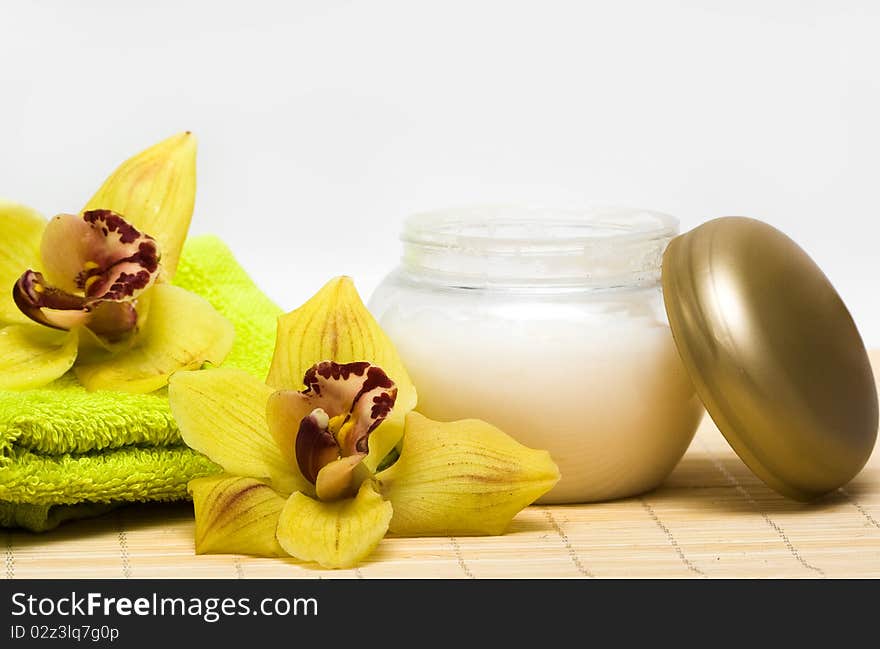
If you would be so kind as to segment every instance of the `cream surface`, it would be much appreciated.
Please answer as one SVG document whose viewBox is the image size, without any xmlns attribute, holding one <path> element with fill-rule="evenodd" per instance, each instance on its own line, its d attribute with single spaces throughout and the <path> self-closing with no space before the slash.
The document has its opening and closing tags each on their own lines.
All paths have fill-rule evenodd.
<svg viewBox="0 0 880 649">
<path fill-rule="evenodd" d="M 580 311 L 555 312 L 540 305 L 482 309 L 478 317 L 457 315 L 455 310 L 426 307 L 411 309 L 390 308 L 380 315 L 380 322 L 394 341 L 419 391 L 418 411 L 433 419 L 481 418 L 497 426 L 529 447 L 548 449 L 561 470 L 562 480 L 541 502 L 557 503 L 605 500 L 638 494 L 658 486 L 675 466 L 689 445 L 704 410 L 677 355 L 669 327 L 635 301 L 591 310 L 585 315 Z"/>
</svg>

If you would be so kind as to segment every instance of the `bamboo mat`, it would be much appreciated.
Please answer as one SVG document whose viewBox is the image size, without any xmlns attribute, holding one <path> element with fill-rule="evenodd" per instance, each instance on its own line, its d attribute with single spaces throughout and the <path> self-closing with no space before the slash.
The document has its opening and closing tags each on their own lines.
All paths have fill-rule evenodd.
<svg viewBox="0 0 880 649">
<path fill-rule="evenodd" d="M 386 538 L 368 562 L 353 570 L 330 571 L 289 560 L 224 555 L 194 556 L 191 504 L 132 506 L 96 519 L 68 524 L 46 535 L 2 530 L 4 562 L 0 565 L 0 576 L 11 578 L 558 578 L 625 577 L 661 578 L 788 577 L 797 578 L 880 577 L 880 451 L 875 451 L 867 466 L 852 483 L 816 503 L 806 505 L 786 500 L 763 485 L 734 454 L 707 416 L 682 462 L 660 489 L 640 497 L 600 504 L 528 508 L 516 518 L 509 532 L 502 537 Z M 880 351 L 872 354 L 875 371 L 880 367 Z"/>
</svg>

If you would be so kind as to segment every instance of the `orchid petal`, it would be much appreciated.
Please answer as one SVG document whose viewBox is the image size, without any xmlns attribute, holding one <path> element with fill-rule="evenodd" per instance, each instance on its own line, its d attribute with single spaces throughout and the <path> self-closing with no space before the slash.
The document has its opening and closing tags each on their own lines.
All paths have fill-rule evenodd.
<svg viewBox="0 0 880 649">
<path fill-rule="evenodd" d="M 279 318 L 275 351 L 267 382 L 277 389 L 304 389 L 303 377 L 310 367 L 322 361 L 331 360 L 341 364 L 365 361 L 382 368 L 398 389 L 395 407 L 390 416 L 371 434 L 366 465 L 374 469 L 399 440 L 403 430 L 403 417 L 416 406 L 417 397 L 416 390 L 393 344 L 363 304 L 350 278 L 341 276 L 329 282 L 304 305 L 292 312 Z"/>
<path fill-rule="evenodd" d="M 132 392 L 150 392 L 165 386 L 169 376 L 177 370 L 197 369 L 207 362 L 219 365 L 230 351 L 235 334 L 233 326 L 204 299 L 179 287 L 160 283 L 151 290 L 150 315 L 134 346 L 130 350 L 96 362 L 77 365 L 74 371 L 81 382 L 90 390 L 105 389 Z"/>
<path fill-rule="evenodd" d="M 157 279 L 159 268 L 159 255 L 156 242 L 131 226 L 115 214 L 104 209 L 85 213 L 82 218 L 71 215 L 56 216 L 46 226 L 42 239 L 42 255 L 47 276 L 29 269 L 16 282 L 13 291 L 14 301 L 23 314 L 35 321 L 53 328 L 68 329 L 85 325 L 101 339 L 102 345 L 109 346 L 129 338 L 138 323 L 138 314 L 132 303 Z"/>
<path fill-rule="evenodd" d="M 114 350 L 115 343 L 129 342 L 130 334 L 136 329 L 140 314 L 131 302 L 102 301 L 94 306 L 88 316 L 86 323 L 87 328 L 98 338 L 99 342 L 105 349 Z"/>
<path fill-rule="evenodd" d="M 52 328 L 66 330 L 85 324 L 89 316 L 89 305 L 85 298 L 69 293 L 48 284 L 41 273 L 28 270 L 15 283 L 12 291 L 13 299 L 20 312 L 35 322 Z"/>
<path fill-rule="evenodd" d="M 336 439 L 343 456 L 368 453 L 368 437 L 390 414 L 396 402 L 397 388 L 382 368 L 363 362 L 341 364 L 331 361 L 324 361 L 307 369 L 304 379 L 306 386 L 303 396 L 332 417 L 344 415 L 346 419 Z"/>
<path fill-rule="evenodd" d="M 304 484 L 309 484 L 307 479 L 302 475 L 296 455 L 296 442 L 302 421 L 315 409 L 301 393 L 291 390 L 274 391 L 263 383 L 270 394 L 266 402 L 264 416 L 268 429 L 283 460 L 287 470 L 298 475 Z"/>
<path fill-rule="evenodd" d="M 92 210 L 80 216 L 65 214 L 56 216 L 47 224 L 41 243 L 42 268 L 49 284 L 69 293 L 80 291 L 88 299 L 123 300 L 133 298 L 153 284 L 159 274 L 159 250 L 156 241 L 150 236 L 139 231 L 121 216 L 109 210 Z"/>
<path fill-rule="evenodd" d="M 241 370 L 219 368 L 202 371 L 178 372 L 169 380 L 169 399 L 171 409 L 185 443 L 192 448 L 204 454 L 231 474 L 255 478 L 271 478 L 274 488 L 286 493 L 312 487 L 297 473 L 290 471 L 268 429 L 266 418 L 267 403 L 273 391 L 260 380 Z"/>
<path fill-rule="evenodd" d="M 362 484 L 356 498 L 330 502 L 317 501 L 301 493 L 295 493 L 290 496 L 281 513 L 276 534 L 280 545 L 291 555 L 303 561 L 314 561 L 327 568 L 349 568 L 363 560 L 374 550 L 386 533 L 392 514 L 391 504 L 383 500 L 368 481 Z"/>
<path fill-rule="evenodd" d="M 0 199 L 0 276 L 0 323 L 11 324 L 21 324 L 31 322 L 14 303 L 12 297 L 12 287 L 26 269 L 38 267 L 40 239 L 47 221 L 36 212 L 27 207 L 6 201 Z"/>
<path fill-rule="evenodd" d="M 84 208 L 84 212 L 91 210 L 111 210 L 123 216 L 129 223 L 156 238 L 163 253 L 162 264 L 168 278 L 173 277 L 193 213 L 196 185 L 196 138 L 187 131 L 171 137 L 147 149 L 123 163 L 104 183 Z"/>
<path fill-rule="evenodd" d="M 331 361 L 325 361 L 313 366 L 305 373 L 305 391 L 280 390 L 271 396 L 266 410 L 269 427 L 283 456 L 292 469 L 296 467 L 309 482 L 315 483 L 319 472 L 324 466 L 341 456 L 367 455 L 370 435 L 385 419 L 394 406 L 397 389 L 382 369 L 365 362 L 338 364 Z M 331 429 L 331 420 L 337 420 L 336 426 Z"/>
<path fill-rule="evenodd" d="M 265 557 L 285 556 L 285 552 L 277 542 L 275 534 L 278 520 L 286 499 L 264 483 L 255 479 L 235 476 L 221 475 L 194 479 L 189 482 L 188 489 L 193 498 L 195 514 L 195 554 L 234 553 Z"/>
<path fill-rule="evenodd" d="M 328 429 L 329 419 L 323 411 L 317 409 L 309 415 L 301 420 L 295 440 L 295 448 L 298 466 L 303 476 L 312 483 L 316 482 L 319 471 L 325 466 L 339 457 L 339 451 L 335 439 Z"/>
<path fill-rule="evenodd" d="M 393 533 L 410 536 L 501 534 L 518 512 L 552 488 L 559 479 L 559 471 L 547 452 L 527 448 L 487 422 L 472 419 L 445 423 L 432 421 L 417 413 L 407 415 L 405 435 L 400 457 L 393 465 L 375 476 L 381 494 L 393 504 L 394 516 L 389 527 Z"/>
<path fill-rule="evenodd" d="M 93 261 L 92 251 L 101 246 L 99 239 L 104 238 L 100 232 L 96 231 L 81 217 L 69 214 L 58 214 L 47 222 L 40 243 L 40 268 L 48 283 L 70 294 L 83 288 L 77 285 L 77 279 L 87 262 Z"/>
<path fill-rule="evenodd" d="M 48 284 L 41 273 L 27 270 L 14 285 L 12 293 L 14 301 L 21 313 L 37 323 L 57 329 L 68 330 L 82 326 L 88 327 L 95 336 L 102 348 L 111 349 L 116 342 L 128 341 L 138 322 L 139 314 L 132 302 L 120 302 L 105 300 L 91 301 Z"/>
<path fill-rule="evenodd" d="M 61 332 L 30 324 L 12 325 L 0 329 L 0 389 L 22 390 L 41 387 L 50 383 L 64 374 L 71 368 L 77 356 L 77 332 Z"/>
<path fill-rule="evenodd" d="M 352 455 L 340 458 L 325 465 L 318 473 L 316 480 L 316 496 L 323 501 L 332 501 L 355 495 L 359 483 L 357 480 L 358 474 L 356 470 L 366 455 Z M 363 478 L 369 477 L 364 474 Z"/>
</svg>

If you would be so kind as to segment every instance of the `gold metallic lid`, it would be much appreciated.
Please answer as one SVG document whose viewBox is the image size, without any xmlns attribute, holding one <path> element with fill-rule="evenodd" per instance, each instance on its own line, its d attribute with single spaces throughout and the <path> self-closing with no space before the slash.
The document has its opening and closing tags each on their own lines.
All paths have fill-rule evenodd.
<svg viewBox="0 0 880 649">
<path fill-rule="evenodd" d="M 804 502 L 842 486 L 855 476 L 869 459 L 879 427 L 877 393 L 866 349 L 847 308 L 825 275 L 805 252 L 783 233 L 760 221 L 736 216 L 714 219 L 672 240 L 663 256 L 662 279 L 666 309 L 677 348 L 705 408 L 733 448 L 754 473 L 777 492 Z"/>
</svg>

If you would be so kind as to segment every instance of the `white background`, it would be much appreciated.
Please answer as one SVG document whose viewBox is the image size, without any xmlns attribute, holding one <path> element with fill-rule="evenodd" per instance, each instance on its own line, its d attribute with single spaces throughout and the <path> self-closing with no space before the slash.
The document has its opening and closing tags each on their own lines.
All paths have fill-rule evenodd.
<svg viewBox="0 0 880 649">
<path fill-rule="evenodd" d="M 878 247 L 880 196 L 880 1 L 799 0 L 562 2 L 466 1 L 280 2 L 200 3 L 155 1 L 147 2 L 2 2 L 0 12 L 0 194 L 51 214 L 78 210 L 114 165 L 162 137 L 190 128 L 200 139 L 200 184 L 193 232 L 218 232 L 256 279 L 285 308 L 295 307 L 332 275 L 353 274 L 365 298 L 397 260 L 401 219 L 414 210 L 479 203 L 518 202 L 570 208 L 596 202 L 658 209 L 679 216 L 686 229 L 712 217 L 736 213 L 761 218 L 785 230 L 813 255 L 841 291 L 870 345 L 880 346 Z"/>
</svg>

